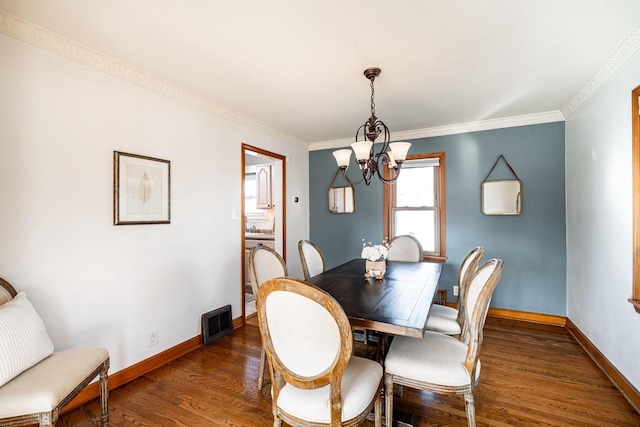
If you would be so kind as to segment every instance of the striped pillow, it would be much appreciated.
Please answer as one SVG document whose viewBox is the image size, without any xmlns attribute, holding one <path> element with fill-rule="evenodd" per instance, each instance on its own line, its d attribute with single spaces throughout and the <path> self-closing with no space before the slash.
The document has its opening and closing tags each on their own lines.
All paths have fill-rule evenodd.
<svg viewBox="0 0 640 427">
<path fill-rule="evenodd" d="M 0 306 L 0 387 L 24 371 L 53 353 L 54 347 L 47 333 L 44 323 L 28 300 L 24 292 L 19 292 L 14 299 Z"/>
</svg>

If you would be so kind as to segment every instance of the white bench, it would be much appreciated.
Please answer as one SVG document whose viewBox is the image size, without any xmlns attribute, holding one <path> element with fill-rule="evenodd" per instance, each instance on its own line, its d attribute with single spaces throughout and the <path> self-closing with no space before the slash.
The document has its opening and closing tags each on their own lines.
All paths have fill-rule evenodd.
<svg viewBox="0 0 640 427">
<path fill-rule="evenodd" d="M 20 426 L 37 423 L 42 427 L 55 425 L 61 410 L 67 404 L 99 374 L 100 378 L 101 426 L 108 427 L 108 370 L 110 361 L 108 351 L 103 348 L 87 348 L 62 351 L 55 351 L 50 355 L 29 368 L 23 371 L 0 387 L 0 427 L 9 426 Z M 18 292 L 7 282 L 0 278 L 0 316 L 5 303 L 14 299 Z M 0 340 L 0 346 L 11 345 Z M 0 360 L 0 367 L 7 362 Z M 0 338 L 4 331 L 0 330 Z"/>
</svg>

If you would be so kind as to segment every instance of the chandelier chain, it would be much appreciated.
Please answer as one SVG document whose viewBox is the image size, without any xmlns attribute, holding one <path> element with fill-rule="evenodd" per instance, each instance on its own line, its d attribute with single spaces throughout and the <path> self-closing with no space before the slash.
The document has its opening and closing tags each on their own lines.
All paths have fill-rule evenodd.
<svg viewBox="0 0 640 427">
<path fill-rule="evenodd" d="M 374 78 L 371 78 L 371 84 L 370 82 L 371 90 L 371 112 L 372 116 L 375 116 L 375 111 L 374 92 Z"/>
</svg>

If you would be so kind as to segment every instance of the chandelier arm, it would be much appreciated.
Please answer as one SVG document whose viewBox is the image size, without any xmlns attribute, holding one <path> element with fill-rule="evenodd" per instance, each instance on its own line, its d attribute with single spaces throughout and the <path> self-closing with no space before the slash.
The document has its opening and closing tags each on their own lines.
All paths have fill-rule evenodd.
<svg viewBox="0 0 640 427">
<path fill-rule="evenodd" d="M 393 184 L 397 182 L 398 176 L 397 176 L 392 179 L 388 180 L 382 177 L 380 177 L 380 180 L 385 184 Z"/>
<path fill-rule="evenodd" d="M 384 178 L 383 173 L 379 173 L 378 176 L 381 181 L 385 184 L 392 184 L 396 182 L 398 180 L 401 170 L 400 168 L 392 168 L 395 170 L 396 174 L 393 178 L 389 179 Z"/>
<path fill-rule="evenodd" d="M 355 137 L 355 142 L 359 142 L 359 139 L 358 139 L 360 132 L 367 124 L 368 123 L 366 123 L 362 125 L 357 129 Z M 367 129 L 363 130 L 363 135 L 364 140 L 367 140 L 364 137 L 366 134 L 366 130 Z"/>
<path fill-rule="evenodd" d="M 390 160 L 389 156 L 386 152 L 378 156 L 376 160 L 377 161 L 376 168 L 378 172 L 378 176 L 381 181 L 386 184 L 392 184 L 396 182 L 400 174 L 402 162 L 391 168 L 389 168 L 394 170 L 396 174 L 393 178 L 387 179 L 384 176 L 384 169 L 388 168 L 389 160 Z"/>
<path fill-rule="evenodd" d="M 382 133 L 377 130 L 380 129 L 384 131 L 384 138 L 382 142 L 382 146 L 380 150 L 376 155 L 376 157 L 380 156 L 384 154 L 388 151 L 390 140 L 390 132 L 387 126 L 380 120 L 375 121 L 375 127 L 377 134 Z M 372 147 L 372 157 L 373 155 L 373 147 L 375 145 L 375 141 Z"/>
</svg>

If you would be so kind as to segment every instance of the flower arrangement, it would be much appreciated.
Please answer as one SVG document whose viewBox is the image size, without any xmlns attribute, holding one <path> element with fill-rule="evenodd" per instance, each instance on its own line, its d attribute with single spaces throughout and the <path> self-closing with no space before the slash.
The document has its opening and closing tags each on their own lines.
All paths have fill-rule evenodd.
<svg viewBox="0 0 640 427">
<path fill-rule="evenodd" d="M 388 253 L 388 246 L 385 240 L 381 245 L 372 245 L 370 241 L 365 243 L 363 238 L 363 246 L 361 254 L 362 258 L 373 262 L 386 260 Z"/>
<path fill-rule="evenodd" d="M 365 278 L 373 277 L 377 280 L 382 280 L 386 271 L 386 261 L 388 254 L 389 245 L 386 243 L 386 239 L 379 245 L 372 245 L 371 242 L 365 242 L 363 238 L 363 246 L 361 254 L 361 257 L 366 260 L 365 267 Z"/>
</svg>

